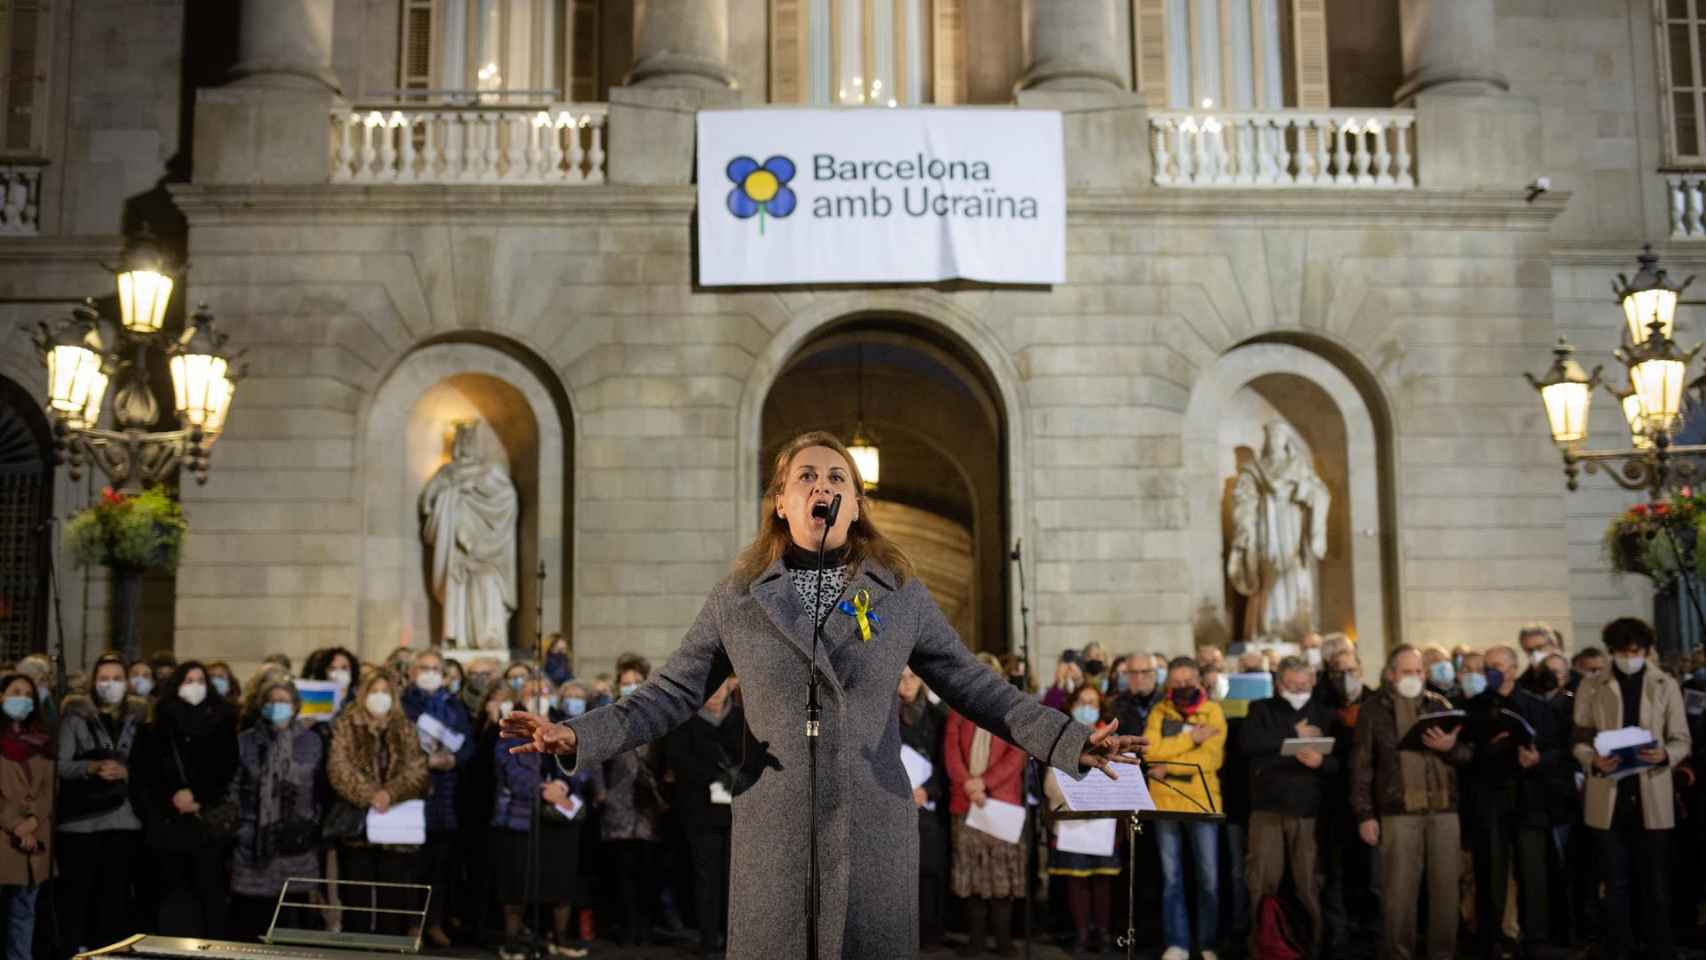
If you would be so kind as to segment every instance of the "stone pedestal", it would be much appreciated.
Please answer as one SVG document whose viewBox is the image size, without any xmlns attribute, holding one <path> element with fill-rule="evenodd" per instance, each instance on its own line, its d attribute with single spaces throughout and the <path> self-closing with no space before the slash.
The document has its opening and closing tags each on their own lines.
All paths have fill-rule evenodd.
<svg viewBox="0 0 1706 960">
<path fill-rule="evenodd" d="M 1425 189 L 1459 189 L 1520 190 L 1541 174 L 1541 114 L 1536 100 L 1509 94 L 1509 85 L 1498 65 L 1493 0 L 1401 0 L 1405 81 L 1394 96 L 1398 105 L 1416 109 L 1417 167 L 1418 184 Z"/>
<path fill-rule="evenodd" d="M 330 178 L 330 111 L 339 96 L 338 84 L 332 69 L 332 28 L 335 0 L 243 0 L 241 18 L 240 56 L 229 85 L 197 90 L 194 136 L 194 180 L 199 183 L 323 183 Z"/>
<path fill-rule="evenodd" d="M 1017 87 L 1017 103 L 1021 108 L 1061 110 L 1063 118 L 1068 189 L 1139 189 L 1150 182 L 1153 174 L 1148 142 L 1148 121 L 1142 98 L 1124 86 L 1119 64 L 1126 55 L 1114 0 L 1028 0 L 1025 10 L 1025 49 L 1027 68 Z"/>
<path fill-rule="evenodd" d="M 608 180 L 616 184 L 681 185 L 694 181 L 696 114 L 699 109 L 738 107 L 741 101 L 727 63 L 728 27 L 727 0 L 636 0 L 635 17 L 636 63 L 627 85 L 610 89 Z"/>
</svg>

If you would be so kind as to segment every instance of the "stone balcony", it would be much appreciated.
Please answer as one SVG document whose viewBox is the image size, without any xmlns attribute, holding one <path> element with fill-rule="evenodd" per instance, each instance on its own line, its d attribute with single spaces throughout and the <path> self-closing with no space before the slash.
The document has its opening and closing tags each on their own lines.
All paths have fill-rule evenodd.
<svg viewBox="0 0 1706 960">
<path fill-rule="evenodd" d="M 1411 190 L 1418 186 L 1414 170 L 1416 113 L 1409 110 L 1341 110 L 1314 111 L 1212 112 L 1166 111 L 1150 113 L 1151 149 L 1155 185 L 1167 188 L 1225 188 Z"/>
<path fill-rule="evenodd" d="M 46 165 L 46 160 L 31 160 L 0 161 L 0 235 L 15 236 L 32 236 L 38 234 L 42 170 Z"/>
<path fill-rule="evenodd" d="M 330 114 L 331 181 L 344 183 L 590 185 L 605 183 L 607 105 L 557 103 L 541 105 L 445 105 L 395 104 L 334 107 Z"/>
</svg>

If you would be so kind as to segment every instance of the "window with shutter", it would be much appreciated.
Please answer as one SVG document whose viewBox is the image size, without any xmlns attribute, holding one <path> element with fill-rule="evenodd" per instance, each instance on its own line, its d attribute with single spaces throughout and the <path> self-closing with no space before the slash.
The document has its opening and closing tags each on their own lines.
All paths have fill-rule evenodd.
<svg viewBox="0 0 1706 960">
<path fill-rule="evenodd" d="M 956 102 L 943 97 L 945 80 L 963 90 L 963 57 L 958 55 L 961 31 L 959 26 L 964 0 L 770 0 L 770 97 L 772 102 L 829 105 L 905 106 L 914 104 Z"/>
<path fill-rule="evenodd" d="M 1674 166 L 1700 166 L 1706 163 L 1706 137 L 1702 121 L 1706 82 L 1702 75 L 1702 52 L 1706 45 L 1706 0 L 1656 0 L 1655 20 L 1659 35 L 1657 44 L 1664 97 L 1661 107 L 1665 119 L 1668 162 Z"/>
<path fill-rule="evenodd" d="M 1330 82 L 1326 17 L 1326 0 L 1292 0 L 1292 29 L 1294 45 L 1294 66 L 1295 92 L 1293 105 L 1304 110 L 1331 107 Z"/>
<path fill-rule="evenodd" d="M 1168 104 L 1166 0 L 1134 0 L 1131 19 L 1133 32 L 1134 74 L 1137 89 L 1152 107 L 1161 108 Z"/>
<path fill-rule="evenodd" d="M 400 74 L 398 84 L 400 90 L 428 90 L 434 87 L 435 59 L 433 53 L 436 48 L 434 32 L 433 0 L 403 0 L 399 65 Z"/>
<path fill-rule="evenodd" d="M 1194 110 L 1275 110 L 1285 108 L 1317 109 L 1331 106 L 1326 0 L 1132 0 L 1134 65 L 1139 87 L 1153 107 Z"/>
</svg>

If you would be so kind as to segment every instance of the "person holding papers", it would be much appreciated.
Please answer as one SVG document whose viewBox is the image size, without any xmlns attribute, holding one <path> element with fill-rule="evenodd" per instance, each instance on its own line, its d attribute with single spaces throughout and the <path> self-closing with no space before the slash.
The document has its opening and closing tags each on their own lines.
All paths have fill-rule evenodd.
<svg viewBox="0 0 1706 960">
<path fill-rule="evenodd" d="M 231 885 L 234 896 L 229 939 L 254 940 L 264 934 L 274 913 L 275 904 L 288 878 L 322 876 L 319 852 L 321 811 L 319 785 L 324 757 L 324 740 L 309 726 L 297 721 L 301 702 L 293 682 L 278 678 L 256 689 L 257 718 L 238 735 L 239 765 L 235 789 L 239 807 L 239 823 L 232 861 Z M 297 916 L 297 908 L 287 908 L 280 925 L 318 928 L 319 916 Z"/>
<path fill-rule="evenodd" d="M 1018 809 L 1017 818 L 1023 823 L 1024 752 L 976 725 L 957 711 L 949 712 L 943 751 L 949 779 L 949 811 L 952 818 L 953 863 L 951 884 L 955 895 L 964 899 L 968 934 L 967 955 L 982 955 L 987 931 L 992 928 L 999 955 L 1010 955 L 1013 949 L 1011 921 L 1013 899 L 1027 896 L 1024 849 L 1019 836 L 1006 839 L 977 826 L 983 820 L 972 813 L 995 804 Z M 985 668 L 1000 673 L 999 662 L 992 667 L 980 659 Z"/>
<path fill-rule="evenodd" d="M 1324 933 L 1317 879 L 1317 819 L 1322 808 L 1323 788 L 1339 770 L 1341 760 L 1333 751 L 1334 710 L 1324 699 L 1315 697 L 1316 672 L 1302 657 L 1286 657 L 1276 672 L 1277 690 L 1273 697 L 1252 703 L 1242 729 L 1240 743 L 1242 759 L 1249 764 L 1250 784 L 1249 852 L 1246 874 L 1251 901 L 1259 907 L 1263 898 L 1279 895 L 1289 867 L 1293 893 L 1310 920 L 1311 954 L 1319 953 Z M 1258 956 L 1259 927 L 1252 926 L 1250 956 Z"/>
<path fill-rule="evenodd" d="M 948 878 L 947 794 L 949 783 L 943 755 L 944 730 L 947 722 L 947 708 L 931 703 L 921 679 L 909 669 L 903 669 L 897 690 L 902 755 L 913 789 L 913 800 L 918 810 L 919 836 L 919 947 L 925 953 L 941 947 L 944 935 Z"/>
<path fill-rule="evenodd" d="M 732 676 L 720 686 L 693 717 L 666 737 L 663 746 L 664 764 L 675 780 L 674 804 L 686 837 L 693 869 L 700 952 L 703 957 L 720 953 L 726 946 L 732 795 L 756 772 L 742 766 L 754 763 L 759 751 L 747 749 L 744 714 L 734 695 L 738 680 Z"/>
<path fill-rule="evenodd" d="M 584 957 L 587 951 L 571 943 L 570 922 L 578 875 L 580 837 L 588 800 L 604 792 L 597 771 L 588 771 L 578 788 L 557 763 L 536 754 L 511 754 L 507 748 L 516 742 L 499 740 L 495 751 L 496 790 L 490 837 L 495 868 L 492 888 L 503 913 L 504 938 L 499 950 L 500 960 L 524 960 L 529 955 L 522 936 L 527 908 L 535 904 L 548 908 L 552 939 L 547 950 L 552 957 Z M 551 682 L 544 677 L 524 681 L 520 703 L 543 714 Z M 538 834 L 531 832 L 537 816 Z"/>
<path fill-rule="evenodd" d="M 1488 688 L 1468 702 L 1469 736 L 1474 746 L 1474 759 L 1464 770 L 1464 822 L 1474 834 L 1469 837 L 1476 877 L 1478 936 L 1483 954 L 1496 960 L 1502 951 L 1500 918 L 1504 918 L 1513 864 L 1520 901 L 1520 926 L 1525 944 L 1543 943 L 1550 931 L 1547 864 L 1553 799 L 1559 790 L 1573 794 L 1564 748 L 1551 704 L 1518 685 L 1520 669 L 1517 652 L 1508 646 L 1494 646 L 1484 656 Z"/>
<path fill-rule="evenodd" d="M 1110 830 L 1106 850 L 1067 849 L 1061 842 L 1062 831 L 1082 827 L 1084 821 L 1059 821 L 1054 824 L 1048 870 L 1049 875 L 1064 878 L 1068 906 L 1075 924 L 1078 951 L 1101 953 L 1108 948 L 1111 923 L 1113 881 L 1121 874 L 1121 859 L 1114 855 L 1113 837 Z M 1103 707 L 1103 696 L 1095 686 L 1077 689 L 1070 702 L 1070 712 L 1074 719 L 1090 727 L 1099 723 Z M 1051 810 L 1064 801 L 1054 777 L 1050 776 L 1044 780 L 1044 790 Z"/>
<path fill-rule="evenodd" d="M 387 671 L 365 671 L 349 706 L 333 722 L 327 773 L 335 795 L 367 814 L 370 828 L 374 813 L 385 814 L 397 805 L 426 797 L 429 787 L 427 755 L 421 748 L 418 731 L 397 703 L 393 684 Z M 419 844 L 374 844 L 364 834 L 343 842 L 339 850 L 340 879 L 359 882 L 413 883 Z M 339 901 L 351 906 L 408 909 L 420 906 L 382 888 L 342 887 Z M 402 918 L 396 915 L 346 910 L 343 915 L 343 930 L 348 933 L 402 933 Z M 421 830 L 424 838 L 424 810 Z"/>
<path fill-rule="evenodd" d="M 449 903 L 449 884 L 453 852 L 457 844 L 457 817 L 456 790 L 461 769 L 472 759 L 476 745 L 468 712 L 460 699 L 445 687 L 444 658 L 434 650 L 423 650 L 414 657 L 408 669 L 410 683 L 403 696 L 403 711 L 419 731 L 421 747 L 426 753 L 431 787 L 426 806 L 427 842 L 421 847 L 419 882 L 433 887 L 425 934 L 427 941 L 438 948 L 449 946 L 450 940 L 443 927 Z"/>
<path fill-rule="evenodd" d="M 1166 684 L 1169 697 L 1148 716 L 1148 776 L 1155 782 L 1150 791 L 1159 810 L 1202 813 L 1220 811 L 1219 771 L 1223 760 L 1228 725 L 1219 704 L 1211 701 L 1202 685 L 1197 661 L 1180 656 L 1169 663 Z M 1155 824 L 1161 856 L 1163 879 L 1163 936 L 1167 947 L 1162 960 L 1185 960 L 1190 954 L 1192 935 L 1185 889 L 1183 846 L 1188 836 L 1196 874 L 1196 944 L 1204 960 L 1215 960 L 1218 938 L 1219 907 L 1218 858 L 1219 824 L 1212 822 L 1185 823 L 1162 821 Z"/>
<path fill-rule="evenodd" d="M 1415 953 L 1417 906 L 1424 865 L 1428 884 L 1427 956 L 1439 960 L 1455 958 L 1459 903 L 1460 843 L 1455 769 L 1468 763 L 1474 754 L 1461 722 L 1434 722 L 1429 715 L 1451 712 L 1450 702 L 1424 688 L 1423 658 L 1415 646 L 1402 645 L 1388 657 L 1382 687 L 1364 701 L 1357 720 L 1351 767 L 1351 805 L 1363 843 L 1379 848 L 1383 907 L 1382 958 L 1409 960 Z"/>
<path fill-rule="evenodd" d="M 1635 618 L 1620 618 L 1604 626 L 1602 638 L 1612 657 L 1612 668 L 1582 681 L 1574 702 L 1573 754 L 1587 776 L 1584 791 L 1584 823 L 1596 836 L 1605 875 L 1605 939 L 1601 956 L 1613 960 L 1635 955 L 1632 920 L 1639 919 L 1647 947 L 1639 956 L 1662 960 L 1675 956 L 1671 923 L 1671 854 L 1675 817 L 1671 768 L 1689 756 L 1691 743 L 1681 691 L 1677 681 L 1651 660 L 1655 638 L 1650 626 Z M 1637 877 L 1641 887 L 1639 901 L 1632 896 Z M 1633 916 L 1639 902 L 1640 917 Z"/>
</svg>

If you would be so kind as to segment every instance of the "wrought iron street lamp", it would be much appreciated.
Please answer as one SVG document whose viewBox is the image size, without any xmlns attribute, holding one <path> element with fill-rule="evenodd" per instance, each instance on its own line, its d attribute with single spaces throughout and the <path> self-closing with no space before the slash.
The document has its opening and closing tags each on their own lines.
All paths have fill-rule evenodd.
<svg viewBox="0 0 1706 960">
<path fill-rule="evenodd" d="M 1593 390 L 1602 383 L 1598 365 L 1590 374 L 1573 358 L 1574 348 L 1562 337 L 1554 351 L 1554 363 L 1544 376 L 1524 375 L 1541 395 L 1553 441 L 1562 455 L 1569 490 L 1578 490 L 1579 474 L 1603 472 L 1624 489 L 1644 491 L 1656 500 L 1670 487 L 1692 482 L 1700 472 L 1692 457 L 1706 455 L 1706 445 L 1678 445 L 1673 442 L 1685 413 L 1685 394 L 1692 393 L 1694 406 L 1706 401 L 1706 375 L 1689 384 L 1688 371 L 1700 347 L 1683 352 L 1672 338 L 1676 308 L 1692 277 L 1679 284 L 1672 284 L 1648 245 L 1639 258 L 1640 268 L 1632 278 L 1621 274 L 1612 285 L 1625 313 L 1627 345 L 1613 353 L 1628 371 L 1628 386 L 1620 390 L 1606 383 L 1607 390 L 1618 400 L 1631 437 L 1629 449 L 1584 450 Z"/>
<path fill-rule="evenodd" d="M 162 333 L 166 312 L 176 281 L 152 239 L 144 235 L 126 251 L 123 264 L 115 273 L 120 317 L 116 320 L 102 317 L 90 300 L 76 306 L 58 323 L 39 322 L 34 340 L 48 371 L 47 409 L 53 418 L 57 463 L 68 464 L 71 479 L 80 479 L 85 462 L 93 461 L 116 487 L 161 482 L 181 466 L 205 484 L 211 447 L 222 431 L 240 373 L 204 304 L 192 315 L 180 336 L 167 339 Z M 160 414 L 149 372 L 149 353 L 156 349 L 163 352 L 170 375 L 178 430 L 153 431 Z M 114 429 L 100 428 L 101 416 L 109 385 L 113 385 L 111 422 Z"/>
</svg>

